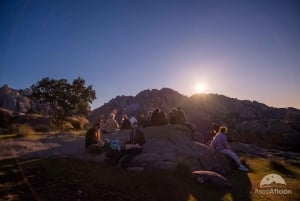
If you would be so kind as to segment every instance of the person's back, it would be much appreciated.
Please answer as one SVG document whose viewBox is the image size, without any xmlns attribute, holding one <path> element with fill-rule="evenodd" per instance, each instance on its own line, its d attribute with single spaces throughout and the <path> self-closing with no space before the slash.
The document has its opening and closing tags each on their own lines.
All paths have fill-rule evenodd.
<svg viewBox="0 0 300 201">
<path fill-rule="evenodd" d="M 230 148 L 227 142 L 227 138 L 225 133 L 227 132 L 227 128 L 222 126 L 223 127 L 220 127 L 219 131 L 213 139 L 213 140 L 211 143 L 211 147 L 215 149 L 215 150 L 224 154 L 230 157 L 236 162 L 239 167 L 239 170 L 245 171 L 249 171 L 248 170 L 241 162 L 238 157 Z"/>
<path fill-rule="evenodd" d="M 223 149 L 227 149 L 228 147 L 227 142 L 227 138 L 225 134 L 221 132 L 219 132 L 219 134 L 218 132 L 214 138 L 211 143 L 212 143 L 212 147 L 216 150 L 219 151 Z"/>
<path fill-rule="evenodd" d="M 112 119 L 108 119 L 106 122 L 105 127 L 105 131 L 109 133 L 112 133 L 113 132 L 119 127 L 117 122 L 115 121 L 117 120 Z"/>
<path fill-rule="evenodd" d="M 125 119 L 122 121 L 122 125 L 121 125 L 120 129 L 131 129 L 131 121 L 130 123 L 129 119 L 125 118 L 127 119 Z"/>
<path fill-rule="evenodd" d="M 181 107 L 178 107 L 176 112 L 175 115 L 175 120 L 176 124 L 185 124 L 186 122 L 186 115 L 184 111 L 183 111 Z"/>
<path fill-rule="evenodd" d="M 111 114 L 109 119 L 106 120 L 104 127 L 104 132 L 107 133 L 111 133 L 115 132 L 115 130 L 119 128 L 119 124 L 117 122 L 114 118 L 114 116 L 115 115 Z"/>
</svg>

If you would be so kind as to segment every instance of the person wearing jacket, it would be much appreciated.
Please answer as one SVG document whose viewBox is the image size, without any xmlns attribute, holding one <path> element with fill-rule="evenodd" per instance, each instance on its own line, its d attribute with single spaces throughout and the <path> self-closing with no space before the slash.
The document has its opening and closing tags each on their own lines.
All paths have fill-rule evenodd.
<svg viewBox="0 0 300 201">
<path fill-rule="evenodd" d="M 130 164 L 130 163 L 135 156 L 143 152 L 143 145 L 145 144 L 145 140 L 144 133 L 138 128 L 138 124 L 137 120 L 134 117 L 130 119 L 132 128 L 132 131 L 131 129 L 129 140 L 125 142 L 124 146 L 125 148 L 120 161 L 120 166 L 124 168 L 128 168 Z"/>
</svg>

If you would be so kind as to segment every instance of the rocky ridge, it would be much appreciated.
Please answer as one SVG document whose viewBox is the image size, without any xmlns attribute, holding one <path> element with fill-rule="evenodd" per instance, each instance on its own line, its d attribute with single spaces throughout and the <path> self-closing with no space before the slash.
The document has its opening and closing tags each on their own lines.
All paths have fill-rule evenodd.
<svg viewBox="0 0 300 201">
<path fill-rule="evenodd" d="M 123 114 L 127 114 L 130 116 L 136 116 L 147 113 L 149 111 L 159 108 L 168 113 L 177 106 L 181 106 L 186 113 L 188 120 L 196 125 L 201 135 L 200 139 L 202 143 L 208 142 L 212 137 L 210 130 L 214 122 L 227 125 L 229 129 L 229 140 L 256 144 L 263 147 L 281 149 L 293 150 L 300 151 L 298 145 L 300 142 L 300 110 L 293 108 L 277 108 L 271 107 L 257 101 L 241 100 L 234 98 L 230 98 L 223 95 L 213 94 L 196 94 L 190 97 L 185 96 L 169 88 L 163 88 L 160 90 L 155 89 L 151 90 L 145 90 L 134 96 L 118 96 L 102 106 L 92 111 L 88 118 L 92 122 L 96 122 L 100 115 L 106 116 L 113 110 L 117 110 L 117 119 L 120 119 Z"/>
<path fill-rule="evenodd" d="M 227 125 L 229 129 L 229 140 L 250 143 L 269 148 L 284 149 L 295 151 L 299 151 L 300 137 L 300 110 L 295 108 L 277 108 L 271 107 L 259 102 L 246 100 L 240 100 L 216 94 L 196 94 L 190 97 L 185 96 L 172 89 L 167 88 L 163 88 L 159 90 L 155 89 L 142 91 L 135 96 L 118 96 L 91 112 L 88 118 L 91 123 L 96 122 L 101 115 L 107 116 L 113 110 L 117 110 L 117 120 L 120 120 L 123 114 L 127 114 L 130 116 L 135 116 L 146 113 L 157 108 L 161 108 L 164 112 L 168 113 L 177 106 L 181 106 L 186 113 L 188 120 L 192 122 L 198 127 L 198 131 L 201 135 L 200 142 L 205 143 L 211 140 L 212 136 L 210 132 L 213 122 Z M 12 89 L 5 85 L 0 88 L 0 128 L 8 128 L 11 124 L 15 117 L 22 118 L 22 122 L 27 119 L 37 119 L 36 114 L 28 118 L 24 116 L 36 112 L 44 114 L 48 114 L 48 107 L 31 98 L 31 89 L 17 90 Z M 47 121 L 44 119 L 34 120 L 34 122 Z"/>
</svg>

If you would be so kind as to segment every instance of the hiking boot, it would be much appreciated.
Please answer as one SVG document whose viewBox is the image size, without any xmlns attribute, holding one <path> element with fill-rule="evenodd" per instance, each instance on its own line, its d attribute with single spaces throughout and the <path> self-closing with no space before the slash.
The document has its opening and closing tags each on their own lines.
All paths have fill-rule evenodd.
<svg viewBox="0 0 300 201">
<path fill-rule="evenodd" d="M 242 171 L 244 171 L 248 172 L 250 170 L 243 165 L 240 165 L 238 169 Z"/>
</svg>

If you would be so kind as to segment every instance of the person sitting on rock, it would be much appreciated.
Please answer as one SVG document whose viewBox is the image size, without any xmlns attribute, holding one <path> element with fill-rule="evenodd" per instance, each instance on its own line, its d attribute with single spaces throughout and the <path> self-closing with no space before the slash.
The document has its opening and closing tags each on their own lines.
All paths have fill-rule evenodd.
<svg viewBox="0 0 300 201">
<path fill-rule="evenodd" d="M 101 139 L 100 124 L 98 123 L 96 123 L 92 128 L 88 129 L 87 133 L 86 131 L 85 142 L 85 147 L 87 152 L 94 153 L 98 153 L 102 152 L 103 148 L 103 144 L 104 145 Z"/>
<path fill-rule="evenodd" d="M 175 121 L 176 115 L 175 117 L 177 110 L 174 108 L 169 114 L 169 123 L 172 124 L 176 124 L 176 119 Z"/>
<path fill-rule="evenodd" d="M 130 133 L 130 137 L 128 141 L 124 143 L 124 146 L 125 148 L 122 154 L 122 156 L 120 162 L 120 166 L 124 168 L 128 168 L 131 161 L 135 156 L 143 152 L 143 145 L 145 144 L 145 140 L 144 133 L 138 128 L 138 124 L 137 120 L 133 117 L 129 120 L 131 121 L 132 130 Z"/>
<path fill-rule="evenodd" d="M 104 125 L 104 127 L 102 131 L 104 133 L 112 133 L 116 131 L 119 127 L 119 125 L 117 121 L 115 119 L 115 114 L 113 113 L 111 113 L 109 117 L 106 121 Z"/>
<path fill-rule="evenodd" d="M 239 168 L 238 169 L 242 171 L 248 171 L 248 170 L 241 162 L 238 157 L 230 148 L 227 141 L 227 135 L 226 137 L 227 128 L 223 126 L 221 126 L 218 133 L 216 134 L 211 143 L 211 147 L 220 152 L 228 156 L 234 160 L 237 164 Z"/>
<path fill-rule="evenodd" d="M 130 129 L 131 128 L 131 124 L 130 120 L 129 120 L 127 115 L 125 114 L 124 114 L 121 121 L 121 125 L 120 129 Z"/>
<path fill-rule="evenodd" d="M 175 124 L 182 124 L 182 125 L 186 124 L 186 115 L 182 108 L 179 106 L 178 106 L 176 111 L 175 114 Z"/>
</svg>

